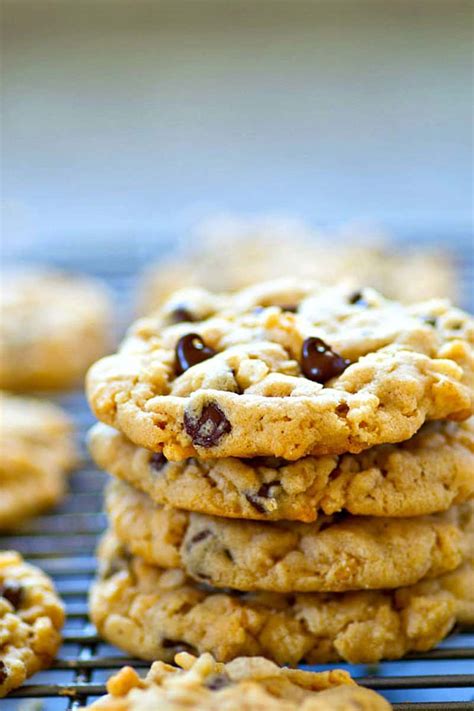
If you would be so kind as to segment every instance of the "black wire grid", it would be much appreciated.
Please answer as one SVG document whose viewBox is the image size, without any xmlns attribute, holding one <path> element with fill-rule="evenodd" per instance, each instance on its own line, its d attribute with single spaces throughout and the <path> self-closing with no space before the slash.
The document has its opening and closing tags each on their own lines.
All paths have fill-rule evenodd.
<svg viewBox="0 0 474 711">
<path fill-rule="evenodd" d="M 86 432 L 94 421 L 81 392 L 58 399 L 75 420 L 83 458 L 81 468 L 71 475 L 70 494 L 62 505 L 45 515 L 31 520 L 16 531 L 14 535 L 0 537 L 0 549 L 15 549 L 52 576 L 67 608 L 67 619 L 63 635 L 64 642 L 57 659 L 50 670 L 39 673 L 0 702 L 2 711 L 55 711 L 78 709 L 104 693 L 106 679 L 126 663 L 145 670 L 150 665 L 143 661 L 129 658 L 115 648 L 102 642 L 88 618 L 87 595 L 96 570 L 94 552 L 98 537 L 107 524 L 102 510 L 102 491 L 107 475 L 96 468 L 88 456 L 84 442 Z M 378 665 L 337 665 L 349 670 L 361 683 L 384 694 L 399 711 L 465 711 L 474 709 L 474 628 L 457 630 L 435 650 L 422 654 L 412 655 L 400 661 L 382 663 Z M 112 257 L 99 275 L 106 278 L 117 297 L 118 305 L 128 303 L 132 285 L 131 265 L 124 271 L 122 262 L 119 270 Z M 469 288 L 472 272 L 472 252 L 459 254 L 460 272 L 463 276 L 465 301 L 469 301 Z M 82 264 L 77 269 L 97 272 L 96 265 Z M 129 316 L 124 307 L 121 314 L 123 326 Z"/>
</svg>

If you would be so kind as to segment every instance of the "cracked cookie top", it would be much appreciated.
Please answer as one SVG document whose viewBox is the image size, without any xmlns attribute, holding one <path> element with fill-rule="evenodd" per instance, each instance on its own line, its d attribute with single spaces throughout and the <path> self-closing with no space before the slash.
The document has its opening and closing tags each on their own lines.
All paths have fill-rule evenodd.
<svg viewBox="0 0 474 711">
<path fill-rule="evenodd" d="M 357 686 L 345 671 L 333 670 L 316 673 L 279 667 L 263 657 L 239 657 L 226 664 L 217 662 L 209 653 L 196 657 L 186 652 L 181 652 L 175 656 L 175 667 L 159 661 L 153 664 L 145 679 L 141 679 L 132 667 L 125 667 L 108 681 L 107 688 L 109 695 L 95 702 L 90 708 L 111 711 L 183 711 L 193 709 L 197 711 L 254 711 L 258 709 L 269 711 L 325 711 L 352 711 L 357 708 L 366 711 L 389 711 L 390 707 L 387 701 L 373 691 Z"/>
<path fill-rule="evenodd" d="M 200 458 L 278 456 L 293 460 L 308 455 L 357 452 L 377 444 L 401 441 L 412 436 L 427 419 L 465 419 L 472 413 L 474 326 L 468 315 L 445 302 L 436 300 L 407 307 L 385 299 L 371 289 L 354 291 L 345 285 L 325 289 L 313 284 L 285 280 L 261 284 L 231 295 L 216 295 L 198 289 L 175 293 L 160 313 L 135 322 L 118 353 L 96 363 L 88 373 L 87 388 L 90 404 L 99 419 L 122 430 L 132 441 L 177 461 L 197 454 Z"/>
</svg>

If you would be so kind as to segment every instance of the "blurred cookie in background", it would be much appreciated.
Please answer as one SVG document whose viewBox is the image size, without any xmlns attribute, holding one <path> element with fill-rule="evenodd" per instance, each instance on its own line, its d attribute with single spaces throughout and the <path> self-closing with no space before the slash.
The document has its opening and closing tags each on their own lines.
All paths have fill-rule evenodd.
<svg viewBox="0 0 474 711">
<path fill-rule="evenodd" d="M 448 297 L 455 301 L 458 297 L 455 270 L 449 255 L 426 247 L 395 246 L 389 239 L 379 234 L 347 230 L 331 233 L 316 232 L 300 221 L 267 218 L 251 220 L 228 218 L 220 218 L 203 223 L 188 242 L 172 257 L 150 267 L 144 276 L 139 296 L 139 312 L 149 313 L 159 306 L 174 290 L 187 286 L 200 286 L 215 291 L 231 291 L 240 289 L 256 282 L 286 276 L 314 279 L 328 284 L 349 279 L 357 286 L 372 286 L 388 297 L 408 303 L 432 297 Z"/>
<path fill-rule="evenodd" d="M 16 528 L 22 520 L 55 504 L 63 497 L 66 489 L 68 471 L 76 464 L 78 457 L 74 440 L 72 424 L 62 409 L 48 402 L 0 393 L 0 530 Z"/>
<path fill-rule="evenodd" d="M 70 275 L 49 268 L 19 270 L 14 269 L 3 272 L 0 276 L 0 387 L 15 391 L 68 389 L 79 385 L 89 365 L 106 352 L 111 342 L 111 319 L 112 309 L 109 295 L 101 283 L 89 278 Z"/>
</svg>

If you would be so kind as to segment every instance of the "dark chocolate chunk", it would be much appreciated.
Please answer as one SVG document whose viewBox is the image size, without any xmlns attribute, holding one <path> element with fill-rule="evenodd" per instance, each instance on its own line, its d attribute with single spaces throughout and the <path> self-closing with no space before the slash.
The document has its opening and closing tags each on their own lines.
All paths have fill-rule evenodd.
<svg viewBox="0 0 474 711">
<path fill-rule="evenodd" d="M 257 496 L 264 498 L 269 498 L 272 496 L 271 491 L 272 489 L 281 485 L 281 480 L 274 480 L 267 483 L 263 483 L 257 492 Z"/>
<path fill-rule="evenodd" d="M 330 346 L 321 339 L 317 337 L 309 337 L 303 342 L 301 360 L 301 366 L 304 374 L 308 379 L 323 384 L 329 380 L 341 374 L 350 365 L 350 361 L 342 357 L 333 351 Z"/>
<path fill-rule="evenodd" d="M 21 604 L 23 598 L 24 590 L 21 584 L 15 581 L 11 580 L 5 580 L 0 586 L 0 596 L 4 598 L 9 601 L 12 606 L 15 610 L 19 608 Z"/>
<path fill-rule="evenodd" d="M 203 408 L 200 416 L 197 419 L 186 412 L 184 416 L 184 424 L 187 434 L 191 437 L 193 444 L 207 448 L 215 446 L 223 436 L 231 431 L 231 425 L 221 409 L 214 403 L 210 403 Z"/>
<path fill-rule="evenodd" d="M 215 674 L 210 676 L 205 682 L 206 687 L 212 690 L 218 690 L 223 688 L 229 685 L 230 681 L 229 677 L 225 674 Z"/>
<path fill-rule="evenodd" d="M 8 673 L 6 665 L 3 661 L 0 660 L 0 685 L 4 683 L 8 677 Z"/>
<path fill-rule="evenodd" d="M 150 459 L 150 465 L 153 470 L 157 471 L 161 471 L 168 461 L 162 452 L 157 452 L 152 455 Z"/>
<path fill-rule="evenodd" d="M 168 638 L 164 638 L 161 642 L 162 647 L 165 649 L 171 649 L 175 650 L 175 653 L 183 652 L 187 652 L 191 654 L 196 655 L 198 652 L 195 647 L 192 646 L 181 640 L 177 640 Z"/>
<path fill-rule="evenodd" d="M 173 323 L 188 322 L 192 322 L 195 320 L 193 314 L 184 306 L 178 306 L 170 313 L 169 320 Z"/>
<path fill-rule="evenodd" d="M 262 514 L 266 513 L 266 510 L 263 505 L 259 502 L 257 498 L 254 494 L 247 493 L 246 492 L 245 497 L 247 500 L 253 507 L 256 511 Z"/>
<path fill-rule="evenodd" d="M 176 371 L 181 374 L 191 367 L 208 359 L 214 356 L 216 352 L 211 347 L 207 346 L 199 334 L 191 333 L 183 336 L 178 340 L 175 351 L 176 355 Z"/>
<path fill-rule="evenodd" d="M 363 295 L 364 294 L 360 291 L 354 291 L 348 298 L 349 303 L 352 305 L 365 306 L 363 307 L 369 306 L 368 302 L 366 300 Z"/>
</svg>

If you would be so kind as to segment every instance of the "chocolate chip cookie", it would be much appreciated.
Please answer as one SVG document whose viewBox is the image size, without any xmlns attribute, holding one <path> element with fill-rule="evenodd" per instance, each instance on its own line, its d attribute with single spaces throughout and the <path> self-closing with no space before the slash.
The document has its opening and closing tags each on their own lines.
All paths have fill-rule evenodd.
<svg viewBox="0 0 474 711">
<path fill-rule="evenodd" d="M 322 663 L 343 659 L 353 663 L 399 658 L 411 651 L 425 651 L 433 647 L 445 637 L 456 621 L 472 623 L 474 582 L 472 564 L 468 562 L 452 573 L 393 591 L 363 591 L 334 594 L 306 593 L 284 595 L 276 593 L 243 593 L 220 590 L 193 582 L 179 569 L 167 570 L 149 565 L 120 546 L 113 537 L 106 537 L 99 552 L 101 575 L 91 591 L 90 610 L 92 619 L 103 638 L 132 654 L 145 659 L 171 661 L 179 650 L 194 653 L 211 652 L 217 660 L 225 662 L 239 656 L 264 656 L 280 664 L 296 665 L 303 660 L 309 663 Z"/>
<path fill-rule="evenodd" d="M 297 520 L 308 522 L 315 521 L 319 512 L 331 514 L 344 510 L 356 515 L 411 517 L 443 511 L 455 504 L 461 503 L 474 495 L 474 418 L 461 423 L 442 421 L 427 423 L 411 439 L 397 445 L 380 445 L 356 455 L 309 457 L 293 462 L 273 457 L 246 459 L 228 458 L 209 460 L 190 459 L 180 462 L 168 462 L 163 454 L 137 447 L 116 430 L 100 423 L 92 428 L 89 438 L 90 450 L 98 466 L 146 493 L 157 503 L 217 516 L 261 520 Z"/>
<path fill-rule="evenodd" d="M 41 669 L 47 668 L 51 663 L 61 643 L 61 630 L 64 620 L 64 609 L 51 580 L 39 569 L 24 562 L 19 554 L 14 552 L 0 551 L 0 697 L 4 696 L 11 690 L 21 685 L 25 679 Z"/>
<path fill-rule="evenodd" d="M 61 499 L 66 489 L 67 473 L 77 461 L 77 454 L 74 440 L 72 424 L 66 414 L 61 408 L 46 401 L 0 393 L 0 530 L 15 527 L 24 518 L 53 505 Z"/>
<path fill-rule="evenodd" d="M 254 287 L 231 296 L 177 293 L 160 314 L 136 322 L 117 354 L 97 362 L 88 373 L 87 390 L 91 407 L 100 420 L 121 430 L 132 441 L 176 461 L 195 455 L 201 458 L 277 456 L 293 461 L 305 456 L 360 451 L 378 444 L 402 441 L 412 436 L 426 420 L 446 419 L 463 420 L 472 414 L 474 329 L 472 318 L 442 301 L 407 307 L 386 300 L 371 290 L 353 292 L 344 287 L 322 288 L 309 283 L 275 282 Z"/>
<path fill-rule="evenodd" d="M 317 673 L 278 667 L 272 662 L 261 657 L 238 658 L 226 664 L 219 663 L 209 654 L 203 654 L 199 658 L 183 652 L 176 655 L 174 667 L 160 661 L 153 664 L 145 679 L 141 679 L 132 667 L 125 667 L 108 681 L 107 688 L 109 695 L 98 700 L 89 708 L 107 711 L 180 711 L 223 711 L 321 711 L 389 711 L 391 707 L 387 701 L 373 691 L 357 686 L 346 672 L 339 670 L 326 671 Z"/>
<path fill-rule="evenodd" d="M 181 567 L 193 579 L 216 587 L 233 588 L 244 591 L 258 590 L 287 593 L 292 592 L 341 592 L 350 590 L 395 588 L 414 584 L 425 578 L 433 578 L 457 568 L 474 551 L 474 504 L 466 503 L 443 514 L 407 519 L 360 517 L 348 515 L 321 516 L 315 523 L 278 522 L 266 523 L 225 519 L 163 507 L 153 503 L 146 495 L 119 481 L 109 483 L 106 494 L 106 504 L 110 524 L 117 538 L 133 553 L 141 557 L 148 563 L 164 567 Z"/>
<path fill-rule="evenodd" d="M 73 276 L 46 269 L 25 271 L 13 271 L 2 274 L 0 292 L 0 387 L 11 390 L 44 390 L 69 388 L 79 384 L 85 372 L 92 362 L 107 352 L 110 345 L 110 321 L 111 313 L 110 300 L 102 285 L 91 279 Z"/>
</svg>

